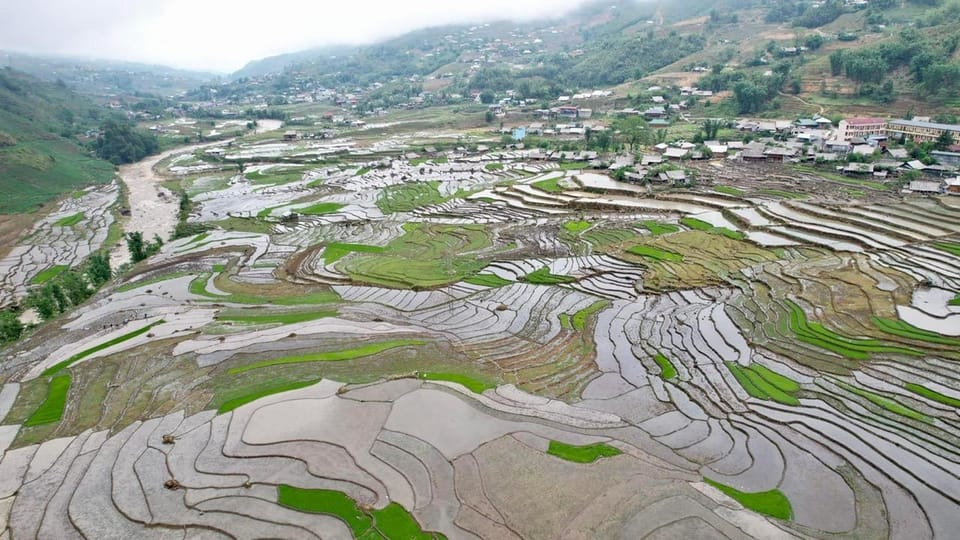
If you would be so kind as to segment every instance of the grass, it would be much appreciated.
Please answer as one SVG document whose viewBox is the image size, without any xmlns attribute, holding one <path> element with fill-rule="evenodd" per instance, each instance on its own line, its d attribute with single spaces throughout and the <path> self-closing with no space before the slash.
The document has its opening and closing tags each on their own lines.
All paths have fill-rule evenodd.
<svg viewBox="0 0 960 540">
<path fill-rule="evenodd" d="M 256 305 L 272 304 L 282 306 L 296 306 L 334 303 L 341 299 L 338 294 L 330 290 L 325 290 L 289 296 L 266 296 L 246 294 L 235 294 L 221 295 L 212 293 L 206 290 L 206 285 L 212 273 L 199 274 L 190 284 L 187 290 L 192 294 L 205 297 L 210 300 L 225 303 Z"/>
<path fill-rule="evenodd" d="M 653 221 L 645 221 L 640 224 L 649 231 L 653 236 L 659 236 L 664 234 L 675 233 L 681 230 L 676 225 L 668 223 L 664 223 Z"/>
<path fill-rule="evenodd" d="M 360 244 L 336 243 L 331 243 L 326 246 L 324 253 L 324 260 L 326 264 L 331 264 L 339 260 L 350 253 L 382 253 L 386 250 L 383 247 Z"/>
<path fill-rule="evenodd" d="M 735 196 L 742 196 L 746 194 L 743 190 L 728 186 L 719 185 L 713 187 L 713 190 L 719 193 Z"/>
<path fill-rule="evenodd" d="M 345 206 L 345 204 L 329 202 L 325 202 L 323 203 L 319 203 L 303 208 L 295 209 L 296 212 L 303 215 L 323 215 L 335 213 Z"/>
<path fill-rule="evenodd" d="M 914 393 L 936 402 L 956 408 L 960 408 L 960 399 L 953 398 L 940 393 L 921 385 L 914 383 L 905 383 L 904 388 Z"/>
<path fill-rule="evenodd" d="M 569 445 L 555 440 L 551 440 L 548 447 L 547 453 L 556 457 L 569 461 L 577 463 L 592 463 L 602 458 L 611 457 L 622 454 L 622 451 L 604 443 L 599 443 L 582 446 Z"/>
<path fill-rule="evenodd" d="M 45 269 L 32 278 L 30 282 L 33 285 L 41 285 L 51 280 L 70 268 L 65 265 L 56 265 Z"/>
<path fill-rule="evenodd" d="M 719 234 L 734 240 L 743 240 L 747 237 L 743 233 L 723 227 L 716 227 L 709 223 L 692 217 L 686 217 L 679 220 L 682 224 L 692 229 L 715 234 Z"/>
<path fill-rule="evenodd" d="M 665 380 L 669 380 L 677 377 L 678 373 L 672 362 L 664 355 L 658 352 L 654 357 L 654 360 L 661 369 L 660 377 Z"/>
<path fill-rule="evenodd" d="M 144 327 L 99 344 L 74 355 L 46 369 L 41 376 L 51 376 L 79 361 L 91 355 L 149 332 L 153 327 L 166 323 L 162 319 Z"/>
<path fill-rule="evenodd" d="M 277 487 L 278 503 L 283 506 L 303 512 L 328 515 L 339 519 L 347 525 L 355 538 L 366 540 L 384 539 L 395 540 L 419 540 L 446 539 L 441 533 L 424 532 L 410 513 L 397 503 L 393 502 L 379 510 L 362 507 L 342 492 L 322 489 L 306 489 L 282 484 Z"/>
<path fill-rule="evenodd" d="M 716 488 L 745 507 L 756 512 L 782 520 L 789 520 L 792 516 L 792 508 L 789 499 L 779 490 L 749 493 L 740 491 L 705 477 L 706 483 Z"/>
<path fill-rule="evenodd" d="M 809 322 L 803 309 L 792 301 L 787 301 L 789 312 L 789 327 L 801 341 L 830 351 L 850 359 L 864 361 L 869 359 L 872 354 L 883 353 L 893 353 L 914 356 L 922 356 L 923 352 L 910 348 L 888 345 L 875 339 L 847 337 L 828 329 L 816 322 Z"/>
<path fill-rule="evenodd" d="M 682 262 L 683 256 L 677 253 L 664 250 L 651 246 L 641 245 L 628 248 L 627 252 L 636 255 L 660 261 L 675 262 Z"/>
<path fill-rule="evenodd" d="M 494 171 L 499 171 L 504 169 L 504 165 L 501 163 L 489 163 L 484 166 L 485 170 L 493 172 Z"/>
<path fill-rule="evenodd" d="M 858 388 L 838 380 L 831 380 L 839 387 L 851 393 L 864 398 L 876 405 L 895 414 L 926 423 L 932 423 L 932 420 L 926 415 L 903 405 L 895 400 L 887 398 L 877 393 Z"/>
<path fill-rule="evenodd" d="M 598 301 L 593 304 L 583 309 L 576 312 L 571 319 L 571 324 L 573 328 L 579 331 L 584 331 L 586 324 L 586 322 L 590 316 L 597 313 L 610 305 L 609 301 Z"/>
<path fill-rule="evenodd" d="M 233 410 L 246 404 L 267 396 L 299 389 L 311 386 L 320 382 L 320 379 L 308 381 L 301 381 L 262 387 L 253 392 L 248 393 L 238 397 L 230 399 L 222 403 L 218 408 L 218 413 L 222 414 Z"/>
<path fill-rule="evenodd" d="M 581 170 L 585 169 L 589 167 L 589 163 L 581 161 L 575 161 L 573 162 L 565 162 L 559 164 L 560 169 L 565 171 L 574 170 Z"/>
<path fill-rule="evenodd" d="M 806 173 L 819 176 L 840 183 L 882 191 L 888 190 L 889 186 L 882 183 L 845 176 L 838 174 L 803 165 L 793 165 L 792 168 L 800 172 Z"/>
<path fill-rule="evenodd" d="M 69 216 L 63 218 L 54 223 L 54 226 L 65 227 L 71 227 L 77 224 L 86 219 L 85 213 L 79 211 L 79 213 Z"/>
<path fill-rule="evenodd" d="M 280 324 L 284 325 L 310 321 L 337 316 L 338 312 L 335 310 L 317 310 L 319 311 L 284 313 L 275 313 L 252 315 L 237 313 L 221 314 L 217 316 L 217 320 L 253 325 Z"/>
<path fill-rule="evenodd" d="M 581 220 L 575 220 L 563 223 L 563 229 L 573 234 L 577 235 L 589 229 L 592 225 L 590 222 Z"/>
<path fill-rule="evenodd" d="M 960 338 L 955 338 L 947 337 L 937 333 L 921 329 L 901 320 L 886 319 L 878 317 L 872 317 L 872 320 L 877 327 L 886 333 L 906 338 L 935 344 L 951 346 L 960 348 Z"/>
<path fill-rule="evenodd" d="M 793 395 L 801 389 L 800 385 L 795 381 L 770 370 L 762 365 L 754 364 L 747 367 L 740 366 L 734 362 L 727 362 L 726 365 L 738 382 L 750 396 L 763 400 L 772 401 L 786 405 L 793 406 L 799 405 L 799 400 Z"/>
<path fill-rule="evenodd" d="M 430 182 L 409 183 L 385 187 L 382 191 L 376 203 L 379 209 L 385 214 L 389 214 L 401 212 L 409 212 L 423 206 L 438 204 L 444 203 L 448 199 L 439 193 L 439 180 Z"/>
<path fill-rule="evenodd" d="M 419 340 L 407 339 L 397 339 L 369 344 L 349 349 L 290 356 L 257 362 L 231 369 L 227 372 L 232 375 L 272 366 L 318 362 L 336 362 L 350 360 L 370 356 L 393 349 L 405 347 L 413 347 L 423 345 L 427 342 Z"/>
<path fill-rule="evenodd" d="M 374 169 L 371 167 L 360 167 L 362 168 L 358 169 L 354 176 L 362 176 L 368 173 Z"/>
<path fill-rule="evenodd" d="M 474 285 L 492 288 L 497 288 L 513 284 L 513 282 L 493 274 L 476 274 L 476 275 L 468 277 L 463 281 L 465 282 Z"/>
<path fill-rule="evenodd" d="M 422 372 L 418 374 L 421 380 L 434 381 L 446 381 L 460 384 L 476 394 L 481 394 L 486 390 L 496 388 L 496 384 L 488 383 L 469 376 L 455 373 L 445 372 Z"/>
<path fill-rule="evenodd" d="M 46 398 L 34 413 L 25 421 L 23 425 L 29 427 L 37 426 L 59 422 L 61 420 L 66 403 L 67 396 L 71 385 L 71 378 L 68 373 L 52 378 L 48 387 L 48 392 Z"/>
<path fill-rule="evenodd" d="M 549 268 L 545 266 L 521 278 L 522 280 L 532 284 L 545 285 L 553 285 L 576 282 L 575 278 L 569 276 L 552 274 Z"/>
</svg>

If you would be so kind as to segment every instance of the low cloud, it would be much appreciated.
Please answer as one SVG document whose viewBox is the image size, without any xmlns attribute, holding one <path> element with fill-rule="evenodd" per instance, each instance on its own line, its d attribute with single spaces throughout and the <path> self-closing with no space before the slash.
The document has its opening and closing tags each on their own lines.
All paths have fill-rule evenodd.
<svg viewBox="0 0 960 540">
<path fill-rule="evenodd" d="M 448 0 L 409 0 L 405 2 L 354 0 L 347 2 L 319 2 L 315 0 L 288 0 L 273 2 L 246 0 L 87 0 L 79 7 L 75 0 L 38 0 L 31 2 L 11 1 L 0 7 L 0 49 L 47 54 L 57 54 L 161 63 L 178 67 L 226 72 L 237 69 L 249 60 L 323 45 L 369 43 L 421 28 L 446 24 L 484 22 L 506 19 L 522 21 L 548 16 L 561 16 L 582 4 L 586 0 L 486 0 L 482 2 L 452 2 Z"/>
</svg>

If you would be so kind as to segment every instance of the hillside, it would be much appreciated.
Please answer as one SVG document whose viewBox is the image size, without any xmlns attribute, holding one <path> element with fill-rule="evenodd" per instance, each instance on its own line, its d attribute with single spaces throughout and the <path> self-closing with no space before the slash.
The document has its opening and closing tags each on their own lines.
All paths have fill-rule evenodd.
<svg viewBox="0 0 960 540">
<path fill-rule="evenodd" d="M 40 81 L 26 74 L 9 69 L 2 69 L 0 73 L 0 193 L 5 194 L 0 200 L 0 213 L 13 213 L 33 210 L 55 197 L 86 185 L 109 182 L 114 173 L 113 165 L 92 156 L 89 151 L 80 145 L 79 139 L 87 130 L 96 129 L 104 112 L 95 104 L 60 85 Z"/>
</svg>

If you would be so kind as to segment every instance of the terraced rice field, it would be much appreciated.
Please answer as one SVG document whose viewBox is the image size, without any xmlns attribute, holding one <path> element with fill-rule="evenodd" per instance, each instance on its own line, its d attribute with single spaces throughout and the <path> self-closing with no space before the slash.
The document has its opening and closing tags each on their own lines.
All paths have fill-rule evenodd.
<svg viewBox="0 0 960 540">
<path fill-rule="evenodd" d="M 742 180 L 757 171 L 732 164 L 700 170 L 701 189 L 657 191 L 586 177 L 573 165 L 528 161 L 525 151 L 465 155 L 453 150 L 413 161 L 400 157 L 410 139 L 396 139 L 363 150 L 350 141 L 314 146 L 242 140 L 231 151 L 248 161 L 261 157 L 291 164 L 251 164 L 244 175 L 213 180 L 188 171 L 179 177 L 197 202 L 189 221 L 210 224 L 239 219 L 253 225 L 245 232 L 221 228 L 167 243 L 158 254 L 112 282 L 76 311 L 39 327 L 0 355 L 0 538 L 304 537 L 367 538 L 948 538 L 960 528 L 960 371 L 960 205 L 938 198 L 915 199 L 878 191 L 866 202 L 806 171 Z M 115 188 L 92 189 L 43 219 L 8 257 L 2 298 L 18 299 L 51 268 L 72 266 L 99 244 Z M 343 162 L 317 166 L 314 160 L 331 154 Z M 182 172 L 183 161 L 167 165 L 170 174 Z"/>
</svg>

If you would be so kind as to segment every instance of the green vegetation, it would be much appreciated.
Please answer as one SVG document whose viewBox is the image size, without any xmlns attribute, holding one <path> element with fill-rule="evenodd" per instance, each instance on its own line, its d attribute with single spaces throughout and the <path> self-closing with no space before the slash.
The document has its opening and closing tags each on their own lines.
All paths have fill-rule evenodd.
<svg viewBox="0 0 960 540">
<path fill-rule="evenodd" d="M 440 181 L 435 181 L 416 183 L 406 183 L 387 187 L 383 189 L 377 201 L 378 208 L 385 214 L 390 214 L 400 212 L 409 212 L 423 206 L 438 204 L 445 202 L 447 198 L 441 195 L 439 191 Z"/>
<path fill-rule="evenodd" d="M 73 215 L 65 217 L 61 219 L 54 223 L 54 226 L 65 227 L 71 227 L 77 224 L 86 219 L 85 213 L 80 212 Z"/>
<path fill-rule="evenodd" d="M 34 210 L 60 195 L 71 193 L 88 185 L 108 183 L 114 177 L 114 167 L 110 163 L 93 157 L 81 145 L 77 136 L 89 129 L 97 129 L 104 115 L 103 109 L 90 100 L 74 93 L 65 86 L 44 82 L 18 71 L 7 69 L 0 71 L 0 191 L 4 196 L 0 201 L 0 214 L 23 212 Z"/>
<path fill-rule="evenodd" d="M 787 301 L 789 312 L 789 327 L 801 341 L 830 351 L 853 360 L 868 360 L 872 354 L 883 353 L 892 353 L 916 356 L 922 356 L 923 352 L 910 348 L 887 345 L 875 339 L 861 338 L 850 338 L 834 332 L 815 322 L 808 322 L 806 315 L 802 308 L 791 301 Z"/>
<path fill-rule="evenodd" d="M 547 453 L 565 460 L 577 463 L 592 463 L 602 458 L 612 457 L 622 454 L 622 451 L 614 447 L 604 443 L 598 443 L 582 446 L 569 445 L 555 440 L 551 440 L 548 447 Z"/>
<path fill-rule="evenodd" d="M 512 284 L 513 282 L 493 274 L 485 274 L 481 273 L 465 278 L 464 282 L 474 285 L 493 288 L 506 286 Z"/>
<path fill-rule="evenodd" d="M 580 161 L 576 162 L 561 162 L 559 165 L 560 169 L 565 171 L 576 170 L 581 170 L 589 168 L 589 163 Z"/>
<path fill-rule="evenodd" d="M 166 323 L 162 319 L 144 327 L 99 344 L 74 355 L 46 369 L 41 376 L 51 376 L 79 361 L 91 355 L 149 332 L 153 327 Z"/>
<path fill-rule="evenodd" d="M 955 338 L 947 337 L 937 333 L 921 329 L 901 320 L 886 319 L 878 317 L 871 317 L 874 324 L 884 332 L 892 335 L 935 344 L 951 346 L 960 348 L 960 338 Z"/>
<path fill-rule="evenodd" d="M 504 169 L 504 165 L 501 163 L 489 163 L 484 166 L 485 170 L 493 172 L 495 171 L 499 171 Z"/>
<path fill-rule="evenodd" d="M 554 193 L 559 193 L 567 190 L 558 183 L 565 179 L 562 177 L 553 177 L 533 182 L 533 186 L 543 191 Z"/>
<path fill-rule="evenodd" d="M 322 203 L 318 203 L 307 207 L 295 209 L 296 212 L 303 215 L 322 215 L 334 213 L 338 211 L 346 205 L 330 202 L 324 202 Z"/>
<path fill-rule="evenodd" d="M 24 327 L 19 318 L 19 313 L 8 310 L 0 310 L 0 346 L 17 341 L 23 333 Z"/>
<path fill-rule="evenodd" d="M 361 244 L 331 243 L 325 247 L 324 254 L 324 260 L 326 264 L 331 264 L 339 260 L 350 253 L 383 253 L 385 248 L 378 246 L 373 246 Z"/>
<path fill-rule="evenodd" d="M 341 520 L 350 528 L 354 537 L 363 540 L 446 540 L 440 533 L 424 532 L 410 513 L 397 503 L 393 502 L 381 510 L 377 510 L 359 506 L 356 502 L 341 492 L 321 489 L 307 489 L 281 484 L 278 488 L 278 504 L 303 512 L 322 514 L 332 516 Z"/>
<path fill-rule="evenodd" d="M 299 181 L 303 179 L 305 171 L 304 167 L 294 167 L 290 168 L 286 167 L 280 168 L 274 167 L 264 170 L 259 170 L 251 172 L 245 174 L 246 178 L 255 183 L 261 185 L 273 185 L 282 184 Z"/>
<path fill-rule="evenodd" d="M 337 269 L 347 274 L 355 281 L 402 289 L 437 287 L 458 282 L 482 270 L 487 264 L 486 258 L 476 253 L 490 247 L 490 238 L 485 227 L 478 225 L 453 226 L 408 222 L 403 225 L 404 235 L 392 241 L 378 252 L 356 256 L 338 263 Z"/>
<path fill-rule="evenodd" d="M 59 422 L 62 417 L 71 384 L 71 378 L 69 374 L 65 374 L 52 378 L 48 387 L 47 397 L 36 411 L 22 424 L 27 427 L 37 426 Z"/>
<path fill-rule="evenodd" d="M 159 144 L 156 136 L 136 129 L 132 123 L 110 119 L 102 126 L 100 134 L 94 146 L 97 156 L 116 165 L 133 163 L 159 151 Z"/>
<path fill-rule="evenodd" d="M 199 274 L 190 284 L 187 290 L 192 294 L 205 297 L 211 301 L 217 301 L 223 303 L 258 305 L 271 304 L 281 306 L 291 306 L 325 304 L 337 302 L 340 298 L 334 291 L 324 290 L 286 296 L 267 296 L 248 294 L 232 294 L 222 295 L 212 293 L 206 290 L 206 285 L 212 273 Z"/>
<path fill-rule="evenodd" d="M 926 415 L 913 409 L 909 408 L 894 400 L 873 392 L 858 388 L 839 380 L 831 380 L 839 387 L 851 393 L 864 398 L 876 405 L 895 414 L 926 423 L 932 423 L 932 419 Z"/>
<path fill-rule="evenodd" d="M 744 191 L 730 186 L 719 185 L 712 187 L 714 191 L 725 194 L 735 196 L 743 196 L 746 194 Z"/>
<path fill-rule="evenodd" d="M 933 401 L 955 408 L 960 408 L 960 399 L 953 398 L 940 393 L 921 385 L 914 383 L 905 383 L 903 387 L 912 392 L 927 398 Z"/>
<path fill-rule="evenodd" d="M 640 224 L 649 231 L 652 235 L 657 236 L 678 232 L 680 229 L 676 225 L 668 223 L 662 223 L 654 221 L 645 221 Z"/>
<path fill-rule="evenodd" d="M 579 234 L 589 229 L 593 225 L 590 222 L 581 220 L 577 220 L 573 221 L 568 221 L 563 224 L 563 229 L 573 234 Z"/>
<path fill-rule="evenodd" d="M 932 243 L 933 247 L 959 257 L 960 257 L 960 243 L 948 242 L 936 242 Z"/>
<path fill-rule="evenodd" d="M 709 223 L 692 217 L 686 217 L 679 220 L 682 224 L 692 229 L 706 232 L 714 234 L 719 234 L 734 240 L 744 240 L 747 236 L 739 231 L 735 231 L 724 227 L 716 227 Z"/>
<path fill-rule="evenodd" d="M 678 373 L 672 362 L 664 355 L 658 352 L 654 357 L 654 360 L 661 369 L 660 377 L 665 380 L 669 380 L 677 377 Z"/>
<path fill-rule="evenodd" d="M 529 283 L 541 285 L 553 285 L 576 282 L 575 278 L 569 276 L 552 274 L 549 268 L 545 266 L 539 269 L 534 272 L 522 277 L 521 279 Z"/>
<path fill-rule="evenodd" d="M 496 389 L 496 384 L 485 382 L 469 376 L 456 373 L 444 372 L 422 372 L 418 374 L 421 380 L 434 381 L 446 381 L 460 384 L 476 394 L 481 394 L 488 389 Z"/>
<path fill-rule="evenodd" d="M 602 300 L 594 303 L 586 308 L 578 311 L 573 315 L 571 320 L 572 326 L 575 329 L 582 332 L 585 328 L 586 322 L 589 317 L 604 309 L 611 304 L 607 301 Z"/>
<path fill-rule="evenodd" d="M 318 362 L 336 362 L 350 360 L 374 355 L 389 350 L 405 347 L 414 347 L 424 345 L 425 341 L 409 339 L 398 339 L 394 340 L 373 343 L 345 350 L 303 354 L 262 361 L 231 369 L 227 372 L 232 375 L 272 366 Z"/>
<path fill-rule="evenodd" d="M 69 267 L 65 265 L 55 265 L 40 272 L 31 279 L 31 285 L 41 285 L 56 277 L 68 269 Z"/>
<path fill-rule="evenodd" d="M 748 394 L 758 399 L 778 402 L 785 405 L 796 406 L 800 404 L 795 395 L 801 388 L 797 382 L 770 370 L 764 366 L 757 364 L 752 364 L 746 367 L 741 366 L 734 362 L 726 362 L 727 367 Z"/>
<path fill-rule="evenodd" d="M 772 189 L 760 189 L 759 193 L 778 197 L 786 199 L 796 200 L 805 199 L 808 197 L 803 194 L 782 190 Z"/>
<path fill-rule="evenodd" d="M 636 255 L 660 261 L 675 262 L 680 262 L 683 260 L 683 256 L 677 253 L 664 250 L 651 246 L 641 245 L 628 248 L 627 252 Z"/>
<path fill-rule="evenodd" d="M 235 312 L 221 313 L 217 316 L 217 320 L 237 323 L 255 325 L 278 324 L 284 325 L 310 321 L 337 316 L 338 312 L 335 310 L 321 310 L 306 312 L 297 312 L 254 314 L 248 314 L 246 309 L 245 311 Z"/>
<path fill-rule="evenodd" d="M 320 382 L 320 378 L 316 380 L 302 381 L 280 384 L 266 385 L 259 388 L 255 391 L 224 401 L 218 408 L 218 413 L 222 414 L 233 410 L 246 404 L 267 396 L 295 390 L 311 386 Z"/>
<path fill-rule="evenodd" d="M 153 241 L 148 243 L 144 241 L 142 233 L 138 231 L 134 231 L 126 234 L 126 239 L 128 250 L 130 254 L 131 260 L 134 264 L 144 260 L 159 252 L 163 244 L 162 239 L 155 235 Z"/>
<path fill-rule="evenodd" d="M 789 520 L 792 516 L 792 508 L 788 498 L 780 490 L 773 490 L 762 492 L 746 493 L 708 478 L 704 478 L 706 483 L 718 489 L 747 508 L 756 512 L 782 520 Z"/>
</svg>

